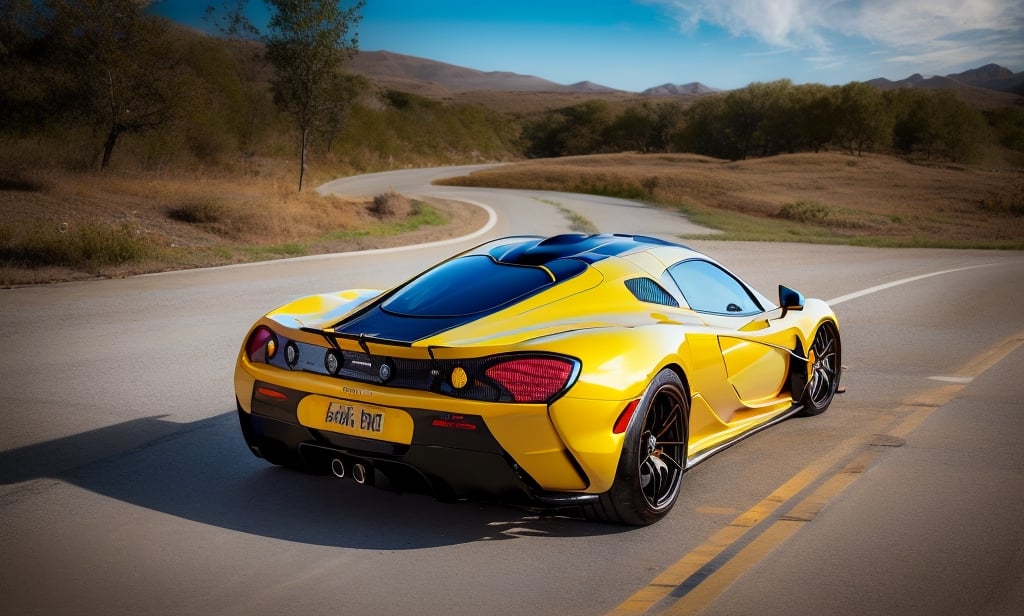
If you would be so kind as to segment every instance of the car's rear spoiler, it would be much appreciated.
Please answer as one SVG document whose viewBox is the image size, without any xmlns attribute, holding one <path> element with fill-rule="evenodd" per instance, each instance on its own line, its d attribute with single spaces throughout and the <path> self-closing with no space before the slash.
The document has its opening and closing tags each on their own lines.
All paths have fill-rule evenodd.
<svg viewBox="0 0 1024 616">
<path fill-rule="evenodd" d="M 329 343 L 340 351 L 361 352 L 371 356 L 391 356 L 415 359 L 424 358 L 424 354 L 431 359 L 435 359 L 434 351 L 441 347 L 426 346 L 414 347 L 412 343 L 387 339 L 363 334 L 357 335 L 337 332 L 333 329 L 321 329 L 309 327 L 303 327 L 302 331 L 323 336 Z"/>
</svg>

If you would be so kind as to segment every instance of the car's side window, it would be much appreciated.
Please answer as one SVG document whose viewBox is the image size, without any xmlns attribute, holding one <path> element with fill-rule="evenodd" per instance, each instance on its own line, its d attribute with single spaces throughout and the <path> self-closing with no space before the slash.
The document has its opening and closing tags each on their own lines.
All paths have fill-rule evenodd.
<svg viewBox="0 0 1024 616">
<path fill-rule="evenodd" d="M 703 260 L 693 259 L 678 263 L 669 268 L 669 274 L 680 290 L 688 305 L 695 311 L 727 315 L 740 316 L 761 313 L 762 308 L 743 284 L 717 265 Z"/>
</svg>

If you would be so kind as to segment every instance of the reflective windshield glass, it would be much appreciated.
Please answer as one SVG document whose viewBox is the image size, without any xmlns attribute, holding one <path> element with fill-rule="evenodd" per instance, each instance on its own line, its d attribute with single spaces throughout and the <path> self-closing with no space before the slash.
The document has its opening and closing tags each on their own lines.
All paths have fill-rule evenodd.
<svg viewBox="0 0 1024 616">
<path fill-rule="evenodd" d="M 762 311 L 761 307 L 747 289 L 731 275 L 719 267 L 709 262 L 700 260 L 689 260 L 677 264 L 669 268 L 670 275 L 677 284 L 689 306 L 695 311 L 737 316 L 754 314 Z"/>
<path fill-rule="evenodd" d="M 492 311 L 551 286 L 554 282 L 552 275 L 542 267 L 498 264 L 490 256 L 475 255 L 449 261 L 422 275 L 398 291 L 380 306 L 386 311 L 407 316 L 440 317 L 462 316 Z"/>
</svg>

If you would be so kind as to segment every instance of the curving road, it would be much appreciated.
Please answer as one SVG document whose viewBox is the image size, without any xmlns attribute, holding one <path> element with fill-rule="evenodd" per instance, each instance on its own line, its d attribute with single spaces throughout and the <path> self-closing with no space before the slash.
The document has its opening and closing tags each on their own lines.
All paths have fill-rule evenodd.
<svg viewBox="0 0 1024 616">
<path fill-rule="evenodd" d="M 331 181 L 317 189 L 324 194 L 336 193 L 359 196 L 372 196 L 391 190 L 410 195 L 425 194 L 467 202 L 499 210 L 503 213 L 496 223 L 494 237 L 523 234 L 552 235 L 569 231 L 565 210 L 581 215 L 601 232 L 631 233 L 671 238 L 679 235 L 709 233 L 714 232 L 691 223 L 671 210 L 649 207 L 637 202 L 613 198 L 546 191 L 480 189 L 431 185 L 432 180 L 465 175 L 496 165 L 474 165 L 431 169 L 415 169 L 363 175 Z"/>
<path fill-rule="evenodd" d="M 249 324 L 266 310 L 306 292 L 393 285 L 427 265 L 491 237 L 521 233 L 551 234 L 569 231 L 568 209 L 602 230 L 668 236 L 696 231 L 680 216 L 631 202 L 574 195 L 429 186 L 429 179 L 473 169 L 451 168 L 378 174 L 330 182 L 321 191 L 367 194 L 396 190 L 475 202 L 494 211 L 493 223 L 473 237 L 419 247 L 0 291 L 0 420 L 0 612 L 11 614 L 432 614 L 771 613 L 1016 614 L 1024 603 L 1024 465 L 1022 400 L 1024 388 L 1024 254 L 987 251 L 903 250 L 688 241 L 730 266 L 767 294 L 781 282 L 834 303 L 843 327 L 846 393 L 821 417 L 786 421 L 688 472 L 680 502 L 666 520 L 646 529 L 626 529 L 480 504 L 445 505 L 419 495 L 398 495 L 269 467 L 246 451 L 237 430 L 230 384 L 235 353 Z"/>
</svg>

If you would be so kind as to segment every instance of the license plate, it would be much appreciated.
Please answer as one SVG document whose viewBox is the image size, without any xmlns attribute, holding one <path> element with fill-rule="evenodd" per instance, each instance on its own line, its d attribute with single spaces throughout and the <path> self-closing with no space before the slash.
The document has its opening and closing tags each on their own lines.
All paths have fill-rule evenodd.
<svg viewBox="0 0 1024 616">
<path fill-rule="evenodd" d="M 325 423 L 334 424 L 354 430 L 372 433 L 381 433 L 384 428 L 384 412 L 353 405 L 349 405 L 337 402 L 331 402 L 326 412 Z"/>
</svg>

